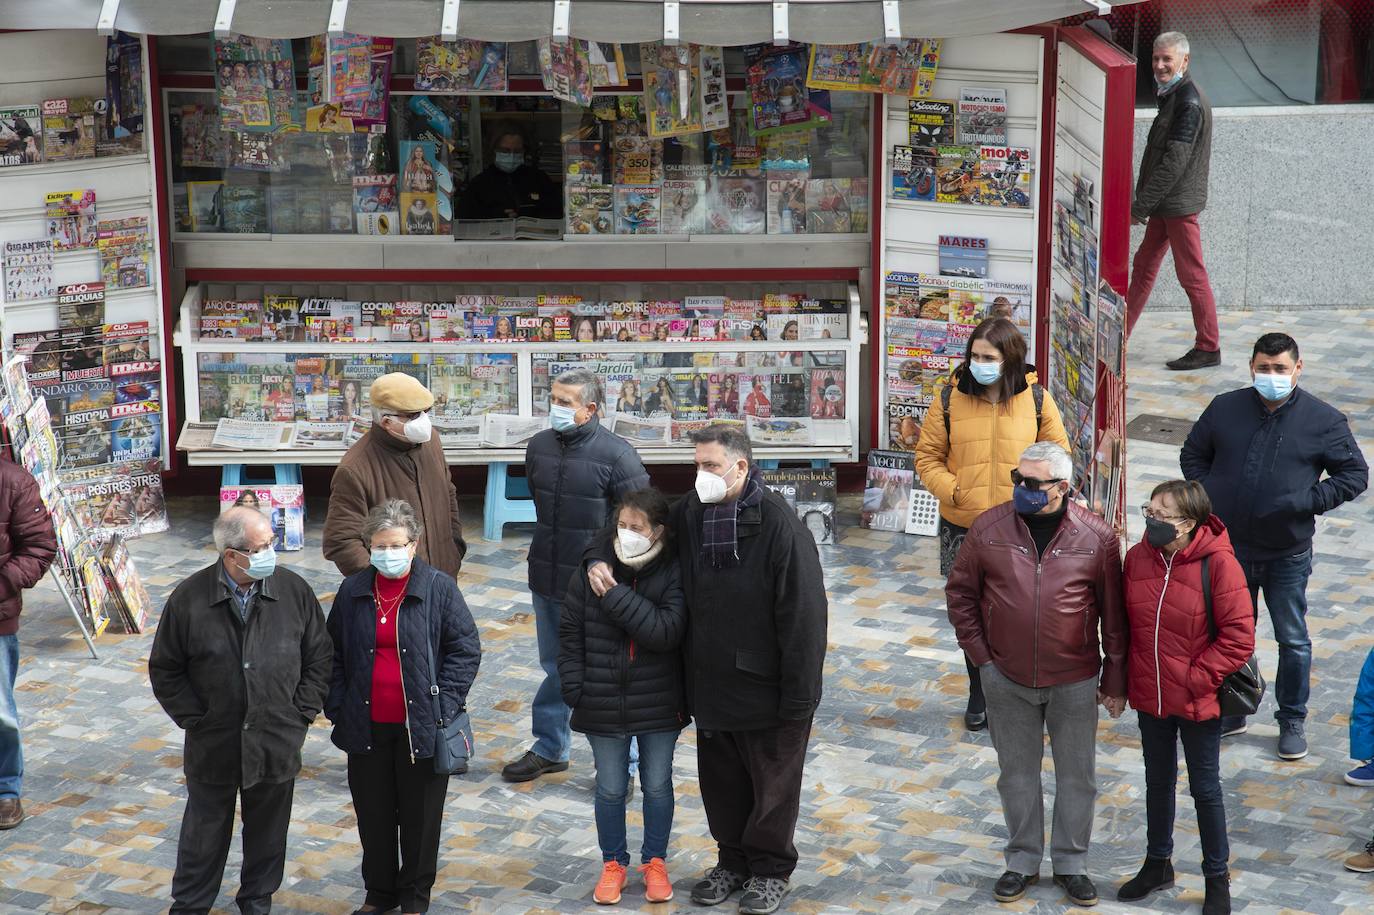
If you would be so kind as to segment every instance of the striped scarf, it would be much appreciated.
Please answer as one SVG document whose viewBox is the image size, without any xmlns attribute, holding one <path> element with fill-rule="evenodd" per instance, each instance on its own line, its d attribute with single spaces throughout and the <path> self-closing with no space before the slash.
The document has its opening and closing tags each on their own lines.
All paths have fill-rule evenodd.
<svg viewBox="0 0 1374 915">
<path fill-rule="evenodd" d="M 732 502 L 709 504 L 704 505 L 703 522 L 703 556 L 713 568 L 719 569 L 730 563 L 739 563 L 737 531 L 738 514 L 745 508 L 759 505 L 763 497 L 763 485 L 760 471 L 755 467 L 751 467 L 740 496 Z"/>
</svg>

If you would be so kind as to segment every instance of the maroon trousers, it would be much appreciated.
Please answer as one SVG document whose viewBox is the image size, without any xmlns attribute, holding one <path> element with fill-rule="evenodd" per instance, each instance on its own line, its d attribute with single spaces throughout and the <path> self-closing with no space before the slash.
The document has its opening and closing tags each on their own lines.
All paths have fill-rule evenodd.
<svg viewBox="0 0 1374 915">
<path fill-rule="evenodd" d="M 1127 299 L 1128 307 L 1127 335 L 1132 331 L 1143 311 L 1154 285 L 1165 255 L 1172 248 L 1177 279 L 1189 298 L 1195 329 L 1195 348 L 1206 351 L 1219 351 L 1219 334 L 1214 297 L 1203 260 L 1198 215 L 1178 217 L 1150 217 L 1144 238 L 1134 257 Z"/>
</svg>

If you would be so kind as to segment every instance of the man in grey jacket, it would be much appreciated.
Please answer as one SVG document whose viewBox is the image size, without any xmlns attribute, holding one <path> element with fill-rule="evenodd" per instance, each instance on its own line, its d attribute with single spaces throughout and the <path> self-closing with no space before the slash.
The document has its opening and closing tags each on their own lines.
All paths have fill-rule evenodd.
<svg viewBox="0 0 1374 915">
<path fill-rule="evenodd" d="M 1165 364 L 1172 370 L 1189 370 L 1220 365 L 1220 350 L 1215 301 L 1203 259 L 1198 218 L 1207 201 L 1212 119 L 1210 104 L 1189 73 L 1189 39 L 1180 32 L 1163 32 L 1154 42 L 1152 61 L 1159 109 L 1148 136 L 1132 204 L 1132 224 L 1147 226 L 1144 238 L 1134 258 L 1128 294 L 1128 335 L 1141 316 L 1166 253 L 1172 248 L 1177 276 L 1190 301 L 1195 328 L 1195 345 L 1183 356 Z"/>
</svg>

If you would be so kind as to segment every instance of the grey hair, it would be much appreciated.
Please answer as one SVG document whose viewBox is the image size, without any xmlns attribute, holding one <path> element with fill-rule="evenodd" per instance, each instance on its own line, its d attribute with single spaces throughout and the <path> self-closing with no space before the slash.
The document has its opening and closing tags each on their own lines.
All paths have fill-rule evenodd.
<svg viewBox="0 0 1374 915">
<path fill-rule="evenodd" d="M 388 415 L 379 408 L 374 405 L 370 405 L 370 410 L 372 422 L 375 425 L 381 425 L 384 416 Z"/>
<path fill-rule="evenodd" d="M 593 373 L 584 369 L 574 369 L 566 372 L 557 377 L 553 383 L 581 389 L 579 395 L 582 405 L 593 404 L 600 406 L 603 402 L 603 388 L 600 379 Z"/>
<path fill-rule="evenodd" d="M 690 434 L 691 441 L 695 444 L 708 444 L 715 443 L 721 445 L 727 456 L 733 460 L 743 459 L 752 466 L 752 447 L 747 435 L 739 426 L 721 423 L 714 423 Z"/>
<path fill-rule="evenodd" d="M 1172 48 L 1177 50 L 1182 54 L 1186 56 L 1190 55 L 1189 40 L 1185 34 L 1177 31 L 1170 31 L 1159 34 L 1154 41 L 1153 46 L 1156 50 L 1163 48 Z"/>
<path fill-rule="evenodd" d="M 1054 477 L 1063 480 L 1072 480 L 1073 474 L 1073 464 L 1070 455 L 1062 448 L 1053 442 L 1041 441 L 1033 444 L 1024 450 L 1020 457 L 1020 461 L 1035 462 L 1043 462 L 1049 464 Z"/>
<path fill-rule="evenodd" d="M 410 504 L 401 499 L 389 499 L 372 508 L 366 516 L 361 531 L 361 536 L 364 542 L 370 545 L 373 537 L 384 530 L 397 529 L 404 530 L 411 541 L 419 540 L 420 534 L 420 525 L 416 515 Z"/>
<path fill-rule="evenodd" d="M 212 524 L 212 536 L 217 552 L 222 553 L 228 549 L 242 550 L 249 546 L 248 526 L 252 519 L 256 517 L 266 522 L 265 518 L 257 510 L 241 506 L 236 506 L 220 514 Z"/>
</svg>

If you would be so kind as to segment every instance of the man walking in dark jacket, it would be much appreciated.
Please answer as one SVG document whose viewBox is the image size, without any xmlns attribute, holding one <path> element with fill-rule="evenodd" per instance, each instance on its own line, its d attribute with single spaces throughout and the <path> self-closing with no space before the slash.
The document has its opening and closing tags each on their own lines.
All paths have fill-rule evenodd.
<svg viewBox="0 0 1374 915">
<path fill-rule="evenodd" d="M 558 674 L 559 626 L 562 607 L 572 573 L 581 566 L 583 554 L 594 535 L 608 524 L 620 495 L 649 486 L 648 474 L 633 446 L 599 424 L 603 387 L 593 372 L 577 370 L 561 374 L 551 385 L 550 428 L 535 435 L 527 447 L 526 472 L 536 511 L 536 527 L 529 550 L 528 579 L 535 618 L 539 661 L 545 676 L 531 704 L 534 746 L 521 757 L 504 767 L 502 774 L 507 781 L 522 782 L 567 769 L 571 743 L 570 710 L 563 700 Z"/>
<path fill-rule="evenodd" d="M 799 858 L 794 843 L 805 755 L 813 717 L 821 696 L 828 607 L 822 570 L 814 539 L 783 498 L 764 486 L 746 435 L 735 427 L 714 425 L 694 434 L 697 487 L 674 507 L 672 521 L 689 621 L 686 660 L 688 705 L 697 725 L 699 783 L 710 830 L 718 845 L 718 862 L 692 890 L 692 901 L 706 906 L 722 903 L 743 886 L 740 913 L 766 915 L 779 909 Z M 594 590 L 615 584 L 610 566 L 598 561 L 587 572 Z"/>
<path fill-rule="evenodd" d="M 1146 226 L 1145 236 L 1133 262 L 1128 294 L 1128 335 L 1139 320 L 1166 254 L 1172 248 L 1176 274 L 1190 301 L 1195 328 L 1195 344 L 1187 354 L 1166 364 L 1172 370 L 1187 370 L 1220 365 L 1219 334 L 1214 297 L 1203 260 L 1198 216 L 1207 203 L 1212 117 L 1208 101 L 1188 72 L 1189 44 L 1185 34 L 1167 31 L 1155 39 L 1152 60 L 1159 109 L 1148 136 L 1132 204 L 1132 223 Z"/>
<path fill-rule="evenodd" d="M 184 580 L 171 594 L 160 620 L 149 660 L 149 675 L 155 695 L 172 720 L 186 731 L 184 755 L 187 795 L 172 886 L 172 915 L 208 913 L 218 893 L 232 835 L 236 799 L 241 799 L 243 859 L 237 905 L 245 915 L 270 912 L 272 896 L 282 881 L 293 791 L 307 729 L 321 710 L 331 676 L 332 646 L 319 603 L 307 582 L 291 571 L 277 568 L 271 526 L 258 511 L 235 507 L 217 518 L 212 531 L 220 560 Z"/>
<path fill-rule="evenodd" d="M 1308 755 L 1304 726 L 1310 689 L 1311 645 L 1306 623 L 1306 584 L 1311 571 L 1315 518 L 1360 495 L 1368 485 L 1368 466 L 1342 413 L 1297 385 L 1303 366 L 1296 340 L 1284 333 L 1268 333 L 1259 338 L 1254 347 L 1250 366 L 1254 385 L 1216 396 L 1193 426 L 1182 449 L 1179 462 L 1185 479 L 1201 481 L 1212 501 L 1214 512 L 1227 526 L 1237 558 L 1245 572 L 1257 613 L 1259 594 L 1263 592 L 1279 647 L 1275 694 L 1279 729 L 1278 756 L 1291 761 Z M 1243 717 L 1222 720 L 1223 737 L 1244 732 L 1247 722 Z"/>
<path fill-rule="evenodd" d="M 18 712 L 14 689 L 19 659 L 17 631 L 22 605 L 22 591 L 32 587 L 43 577 L 56 553 L 57 543 L 49 514 L 41 499 L 37 483 L 25 468 L 11 461 L 0 459 L 0 523 L 6 534 L 0 549 L 0 830 L 13 829 L 23 821 L 22 794 L 23 761 Z"/>
<path fill-rule="evenodd" d="M 1055 882 L 1077 906 L 1095 906 L 1098 894 L 1086 871 L 1095 797 L 1095 744 L 1099 701 L 1117 718 L 1125 708 L 1128 625 L 1124 604 L 1119 537 L 1110 524 L 1068 498 L 1073 468 L 1069 454 L 1053 442 L 1038 442 L 1025 450 L 1013 475 L 1013 500 L 982 513 L 970 529 L 946 585 L 948 615 L 967 658 L 979 669 L 986 697 L 988 722 L 999 765 L 998 789 L 1009 835 L 1005 851 L 1006 870 L 994 886 L 994 898 L 1003 903 L 1018 901 L 1037 880 L 1045 848 L 1041 774 L 1045 732 L 1049 734 L 1055 778 L 1051 858 Z"/>
</svg>

